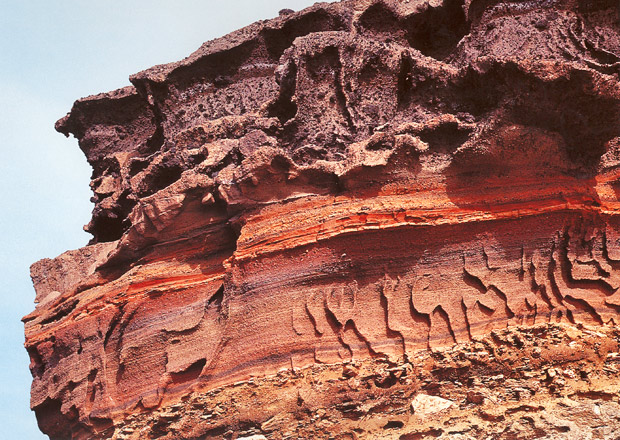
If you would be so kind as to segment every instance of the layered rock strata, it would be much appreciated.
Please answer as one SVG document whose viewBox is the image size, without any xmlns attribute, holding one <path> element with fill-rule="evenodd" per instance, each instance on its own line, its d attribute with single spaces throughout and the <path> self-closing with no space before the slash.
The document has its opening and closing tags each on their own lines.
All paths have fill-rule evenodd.
<svg viewBox="0 0 620 440">
<path fill-rule="evenodd" d="M 514 1 L 472 0 L 390 1 L 351 0 L 319 5 L 247 27 L 205 45 L 181 62 L 154 67 L 129 78 L 133 86 L 80 100 L 55 127 L 64 135 L 74 134 L 92 167 L 93 218 L 86 228 L 94 237 L 87 247 L 32 265 L 38 305 L 24 320 L 33 376 L 32 405 L 42 430 L 53 438 L 118 438 L 129 417 L 147 417 L 175 405 L 189 405 L 212 391 L 254 377 L 348 362 L 416 365 L 423 353 L 470 345 L 505 327 L 537 328 L 548 324 L 600 328 L 598 347 L 612 345 L 620 310 L 620 30 L 617 1 L 554 0 Z M 206 430 L 210 418 L 193 418 L 191 430 L 148 429 L 152 438 L 236 437 L 248 413 L 238 410 L 224 417 L 231 429 Z M 548 362 L 574 362 L 569 352 Z M 370 386 L 357 394 L 356 400 L 370 397 Z M 335 405 L 325 391 L 325 408 Z M 281 429 L 266 432 L 277 439 Z"/>
</svg>

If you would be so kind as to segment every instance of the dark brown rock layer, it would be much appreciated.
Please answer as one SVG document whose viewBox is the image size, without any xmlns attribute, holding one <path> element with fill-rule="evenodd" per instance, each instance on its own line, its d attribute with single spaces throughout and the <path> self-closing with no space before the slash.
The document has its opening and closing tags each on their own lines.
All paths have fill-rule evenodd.
<svg viewBox="0 0 620 440">
<path fill-rule="evenodd" d="M 86 229 L 94 236 L 88 247 L 32 265 L 38 307 L 24 319 L 33 375 L 32 404 L 42 430 L 54 438 L 230 438 L 251 433 L 277 438 L 300 436 L 407 439 L 457 435 L 535 438 L 547 435 L 594 435 L 590 423 L 612 423 L 604 417 L 556 422 L 566 416 L 561 398 L 572 395 L 575 408 L 586 398 L 617 400 L 619 390 L 607 373 L 617 351 L 616 325 L 620 308 L 620 39 L 617 2 L 572 0 L 513 2 L 485 0 L 380 1 L 353 0 L 321 5 L 250 26 L 207 44 L 183 61 L 150 69 L 130 77 L 133 86 L 76 101 L 71 113 L 57 123 L 58 131 L 76 136 L 93 170 L 94 215 Z M 416 415 L 383 420 L 391 414 L 409 414 L 427 393 L 463 402 L 457 414 L 430 424 Z M 495 396 L 496 409 L 481 409 L 478 425 L 466 420 L 492 391 L 476 383 L 491 371 L 503 376 L 495 382 L 526 395 L 527 403 L 510 407 L 508 394 Z M 306 389 L 326 371 L 353 378 L 352 368 L 367 370 L 367 377 L 342 389 L 331 383 L 319 392 Z M 466 362 L 444 377 L 441 352 L 465 361 L 477 343 L 494 354 L 480 362 Z M 593 351 L 581 357 L 566 349 L 545 357 L 535 350 L 554 346 L 553 331 L 568 345 L 586 338 Z M 235 401 L 233 383 L 256 377 L 259 409 Z M 554 419 L 520 418 L 523 406 L 547 409 Z M 573 382 L 553 386 L 558 363 L 577 375 Z M 540 397 L 531 397 L 532 379 L 553 370 Z M 290 380 L 286 398 L 278 399 L 277 372 Z M 514 361 L 529 372 L 508 378 Z M 460 431 L 444 427 L 447 419 L 463 424 Z M 376 422 L 355 424 L 363 412 Z M 519 360 L 519 344 L 532 346 Z M 514 358 L 502 359 L 502 350 L 514 350 Z M 525 334 L 529 343 L 513 341 L 517 334 Z M 239 399 L 255 399 L 246 387 Z M 353 419 L 339 406 L 350 403 Z M 596 384 L 582 375 L 601 378 Z"/>
</svg>

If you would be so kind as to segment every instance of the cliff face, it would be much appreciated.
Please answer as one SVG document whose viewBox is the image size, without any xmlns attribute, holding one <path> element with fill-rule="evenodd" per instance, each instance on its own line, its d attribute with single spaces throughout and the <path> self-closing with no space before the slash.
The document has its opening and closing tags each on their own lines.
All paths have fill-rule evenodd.
<svg viewBox="0 0 620 440">
<path fill-rule="evenodd" d="M 66 135 L 74 134 L 93 168 L 94 215 L 86 228 L 94 236 L 89 246 L 32 265 L 38 305 L 24 320 L 33 376 L 32 405 L 42 430 L 53 438 L 232 438 L 261 432 L 271 438 L 413 438 L 496 435 L 500 438 L 585 438 L 604 425 L 618 433 L 618 419 L 604 415 L 618 410 L 617 352 L 620 293 L 620 36 L 617 0 L 542 0 L 507 2 L 496 0 L 351 0 L 320 5 L 248 27 L 206 44 L 182 62 L 154 67 L 131 77 L 131 87 L 79 100 L 55 128 Z M 448 407 L 428 413 L 428 394 L 448 399 Z M 591 400 L 599 409 L 586 417 Z"/>
</svg>

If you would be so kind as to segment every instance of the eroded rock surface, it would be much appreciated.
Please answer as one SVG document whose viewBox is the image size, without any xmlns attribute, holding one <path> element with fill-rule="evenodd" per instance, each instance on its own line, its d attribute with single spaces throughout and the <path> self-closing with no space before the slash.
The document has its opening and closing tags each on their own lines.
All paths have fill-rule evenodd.
<svg viewBox="0 0 620 440">
<path fill-rule="evenodd" d="M 87 229 L 94 236 L 89 246 L 32 265 L 38 307 L 24 319 L 33 377 L 32 404 L 42 430 L 53 438 L 229 438 L 260 436 L 271 438 L 477 438 L 488 433 L 498 438 L 608 438 L 620 428 L 613 414 L 618 408 L 617 332 L 620 309 L 620 30 L 617 1 L 553 0 L 515 1 L 483 0 L 350 0 L 283 14 L 208 43 L 181 62 L 152 68 L 131 77 L 131 87 L 78 100 L 56 130 L 75 136 L 93 169 L 94 212 Z M 434 396 L 454 402 L 428 419 L 416 415 L 411 404 Z M 609 425 L 610 432 L 595 429 L 597 423 Z M 492 353 L 474 361 L 479 349 Z M 277 381 L 286 376 L 286 393 Z"/>
</svg>

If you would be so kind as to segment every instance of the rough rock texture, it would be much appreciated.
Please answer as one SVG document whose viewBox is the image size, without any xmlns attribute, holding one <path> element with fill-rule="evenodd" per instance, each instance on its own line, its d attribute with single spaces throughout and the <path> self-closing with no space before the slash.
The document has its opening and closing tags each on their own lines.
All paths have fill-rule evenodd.
<svg viewBox="0 0 620 440">
<path fill-rule="evenodd" d="M 24 321 L 33 377 L 32 404 L 42 430 L 54 439 L 117 438 L 395 438 L 613 438 L 620 436 L 618 362 L 620 295 L 620 12 L 617 0 L 400 0 L 348 0 L 334 4 L 321 4 L 248 27 L 206 44 L 182 62 L 154 67 L 131 77 L 131 87 L 78 100 L 69 115 L 57 122 L 57 131 L 76 136 L 93 170 L 94 214 L 86 228 L 94 237 L 88 246 L 32 266 L 38 306 Z"/>
</svg>

